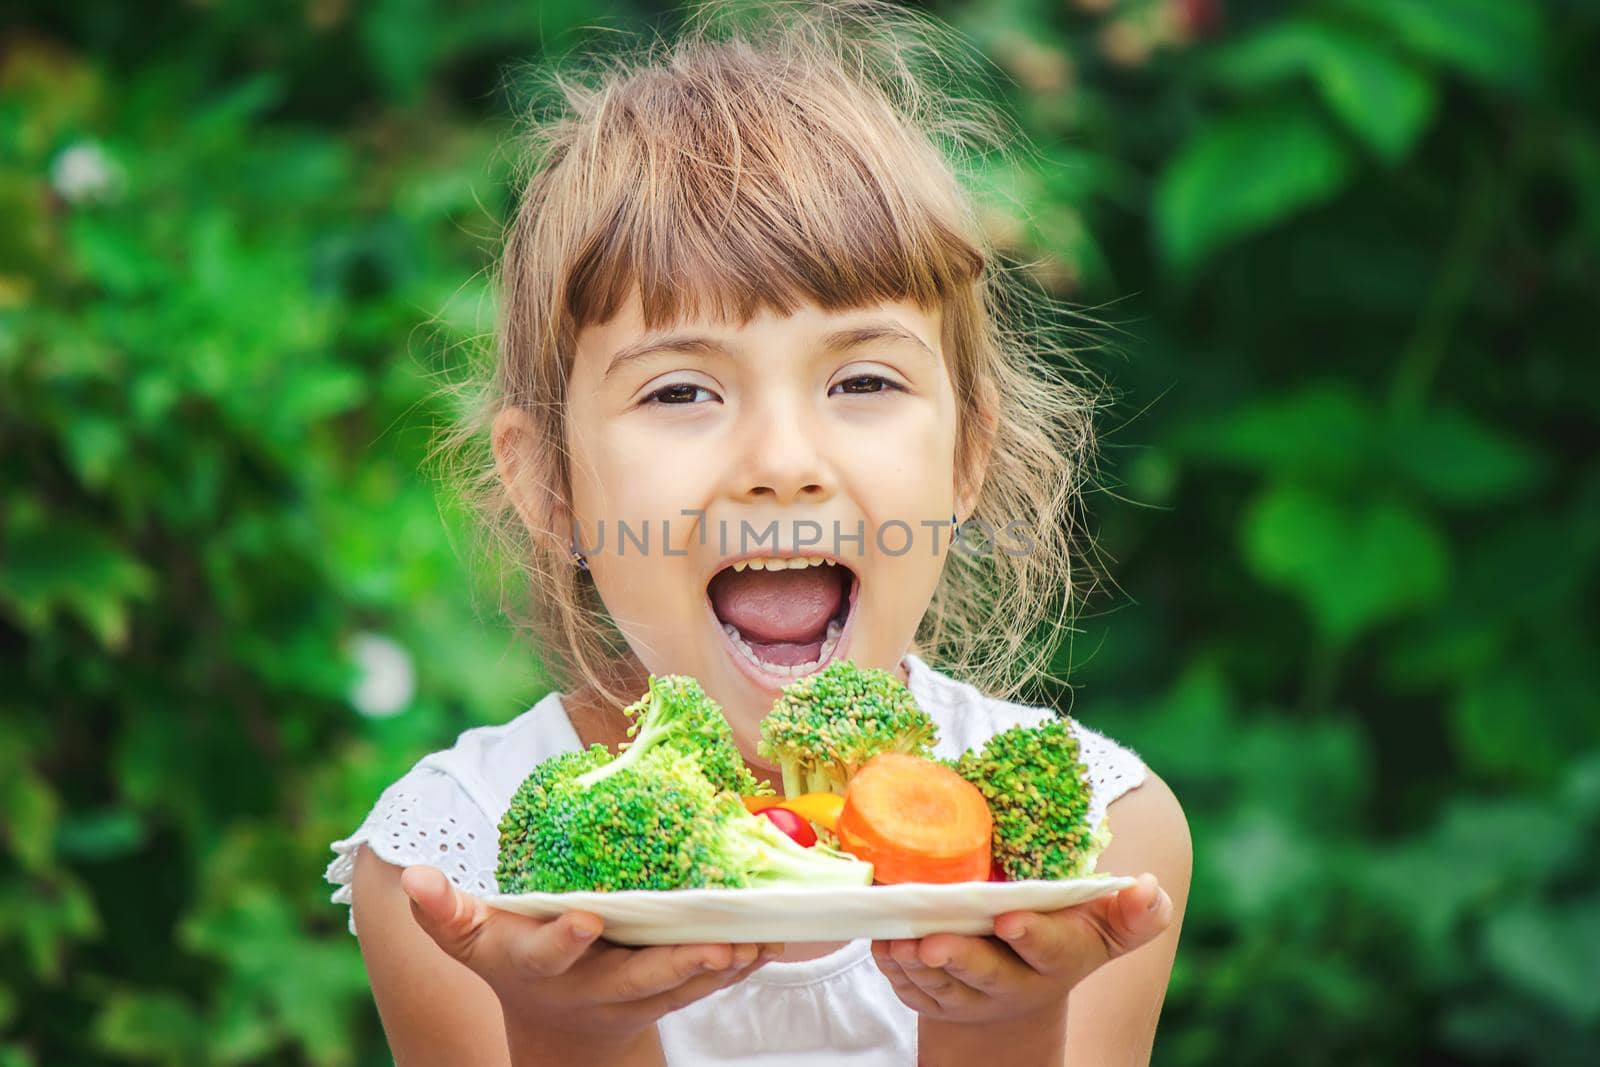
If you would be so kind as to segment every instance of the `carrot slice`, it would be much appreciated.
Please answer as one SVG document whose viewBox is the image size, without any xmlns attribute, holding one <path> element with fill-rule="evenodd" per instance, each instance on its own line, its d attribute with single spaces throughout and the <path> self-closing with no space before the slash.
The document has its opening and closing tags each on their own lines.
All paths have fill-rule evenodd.
<svg viewBox="0 0 1600 1067">
<path fill-rule="evenodd" d="M 983 881 L 989 876 L 993 823 L 983 793 L 952 770 L 930 759 L 900 753 L 883 753 L 866 762 L 850 780 L 836 830 L 841 848 L 875 865 L 875 879 L 878 883 Z"/>
</svg>

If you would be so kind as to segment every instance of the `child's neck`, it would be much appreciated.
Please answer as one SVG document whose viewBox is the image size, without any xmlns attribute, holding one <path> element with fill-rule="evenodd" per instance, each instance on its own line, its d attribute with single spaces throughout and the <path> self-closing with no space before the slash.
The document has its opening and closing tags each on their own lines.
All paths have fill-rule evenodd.
<svg viewBox="0 0 1600 1067">
<path fill-rule="evenodd" d="M 586 688 L 581 688 L 569 694 L 562 694 L 562 703 L 574 729 L 583 745 L 601 744 L 615 753 L 622 743 L 628 740 L 629 719 L 620 709 Z"/>
</svg>

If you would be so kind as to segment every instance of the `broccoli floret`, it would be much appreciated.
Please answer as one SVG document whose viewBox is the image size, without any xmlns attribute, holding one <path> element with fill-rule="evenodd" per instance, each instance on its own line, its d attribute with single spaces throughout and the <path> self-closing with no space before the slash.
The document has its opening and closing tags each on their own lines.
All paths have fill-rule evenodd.
<svg viewBox="0 0 1600 1067">
<path fill-rule="evenodd" d="M 704 823 L 718 793 L 691 758 L 659 749 L 654 756 L 595 779 L 592 771 L 554 780 L 541 796 L 542 806 L 525 817 L 529 832 L 526 861 L 502 887 L 504 892 L 541 892 L 657 890 L 736 884 L 727 872 L 716 866 L 704 846 Z M 621 756 L 594 769 L 605 772 L 621 763 Z"/>
<path fill-rule="evenodd" d="M 528 873 L 534 870 L 535 835 L 540 816 L 548 811 L 551 791 L 565 787 L 571 779 L 612 761 L 612 757 L 604 745 L 594 744 L 585 750 L 561 753 L 540 762 L 519 786 L 498 824 L 499 843 L 496 879 L 501 892 L 524 892 L 529 888 L 525 883 Z"/>
<path fill-rule="evenodd" d="M 623 756 L 578 773 L 579 760 L 548 772 L 541 763 L 502 820 L 502 857 L 497 876 L 502 892 L 544 892 L 650 890 L 763 885 L 869 885 L 872 866 L 830 849 L 803 849 L 766 820 L 748 813 L 737 795 L 717 788 L 704 774 L 695 758 L 660 747 L 611 773 Z M 523 835 L 508 844 L 506 826 Z M 518 809 L 518 800 L 537 805 Z"/>
<path fill-rule="evenodd" d="M 967 752 L 949 765 L 985 795 L 993 820 L 993 859 L 1009 879 L 1066 879 L 1087 876 L 1110 837 L 1103 823 L 1098 829 L 1089 825 L 1087 815 L 1092 792 L 1070 722 L 1058 719 L 1036 726 L 1016 726 L 993 735 L 982 749 Z"/>
<path fill-rule="evenodd" d="M 632 720 L 628 732 L 632 740 L 626 743 L 616 759 L 590 776 L 590 782 L 635 765 L 637 761 L 664 750 L 671 754 L 692 756 L 716 788 L 744 795 L 773 794 L 770 782 L 758 783 L 745 764 L 720 705 L 705 692 L 696 679 L 685 675 L 650 676 L 646 694 L 623 710 Z"/>
<path fill-rule="evenodd" d="M 917 704 L 909 689 L 890 672 L 837 660 L 823 670 L 786 685 L 762 723 L 758 754 L 776 763 L 782 772 L 785 795 L 792 797 L 808 792 L 844 793 L 849 780 L 864 762 L 881 752 L 897 752 L 928 757 L 937 739 L 937 726 Z"/>
</svg>

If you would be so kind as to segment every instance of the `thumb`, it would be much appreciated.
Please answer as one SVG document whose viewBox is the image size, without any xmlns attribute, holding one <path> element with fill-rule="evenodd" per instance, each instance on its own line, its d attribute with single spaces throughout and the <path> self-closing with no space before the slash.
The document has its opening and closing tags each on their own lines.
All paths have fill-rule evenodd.
<svg viewBox="0 0 1600 1067">
<path fill-rule="evenodd" d="M 1174 908 L 1172 900 L 1152 874 L 1144 873 L 1139 876 L 1135 885 L 1119 891 L 1111 914 L 1118 929 L 1118 939 L 1129 951 L 1155 938 L 1171 924 Z"/>
<path fill-rule="evenodd" d="M 413 914 L 417 922 L 439 945 L 453 956 L 461 959 L 473 936 L 484 920 L 476 901 L 464 894 L 459 893 L 442 872 L 430 866 L 414 865 L 402 870 L 400 881 L 402 889 L 410 899 Z"/>
</svg>

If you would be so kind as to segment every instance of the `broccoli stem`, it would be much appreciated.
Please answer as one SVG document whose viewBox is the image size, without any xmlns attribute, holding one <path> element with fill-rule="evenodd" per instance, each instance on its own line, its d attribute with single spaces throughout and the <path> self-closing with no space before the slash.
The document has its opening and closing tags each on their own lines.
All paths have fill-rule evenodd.
<svg viewBox="0 0 1600 1067">
<path fill-rule="evenodd" d="M 672 704 L 655 699 L 643 716 L 639 724 L 639 732 L 614 759 L 578 777 L 575 781 L 580 787 L 587 788 L 639 762 L 647 752 L 661 740 L 670 736 L 675 729 L 678 716 L 675 712 Z"/>
<path fill-rule="evenodd" d="M 796 761 L 789 759 L 780 760 L 780 767 L 782 774 L 785 798 L 794 798 L 807 792 L 805 779 Z"/>
<path fill-rule="evenodd" d="M 820 843 L 809 848 L 800 845 L 765 820 L 758 819 L 753 823 L 746 823 L 751 839 L 746 846 L 757 850 L 749 874 L 750 886 L 789 885 L 822 886 L 846 886 L 871 885 L 872 865 Z"/>
<path fill-rule="evenodd" d="M 808 775 L 807 792 L 836 792 L 842 795 L 843 791 L 842 784 L 836 787 L 835 775 L 830 773 L 831 768 L 819 765 L 811 768 Z"/>
</svg>

